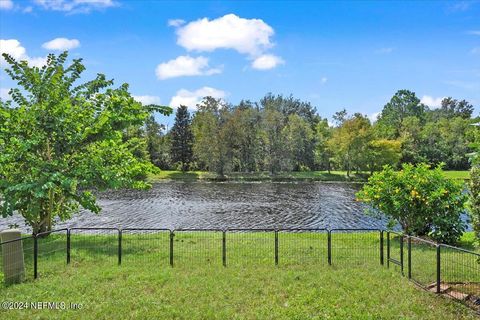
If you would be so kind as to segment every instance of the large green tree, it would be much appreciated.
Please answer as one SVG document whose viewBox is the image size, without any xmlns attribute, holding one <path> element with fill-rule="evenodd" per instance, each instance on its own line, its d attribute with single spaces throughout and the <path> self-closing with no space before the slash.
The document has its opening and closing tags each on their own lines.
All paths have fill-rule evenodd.
<svg viewBox="0 0 480 320">
<path fill-rule="evenodd" d="M 400 138 L 405 119 L 409 117 L 415 117 L 423 124 L 425 117 L 426 108 L 416 96 L 414 92 L 407 90 L 399 90 L 383 108 L 380 116 L 377 122 L 377 124 L 382 130 L 384 138 L 395 139 Z"/>
<path fill-rule="evenodd" d="M 474 108 L 472 104 L 465 100 L 458 100 L 451 97 L 446 98 L 442 99 L 440 108 L 431 110 L 428 112 L 428 116 L 433 122 L 441 118 L 447 118 L 447 119 L 456 117 L 460 117 L 464 119 L 470 119 L 473 113 Z"/>
<path fill-rule="evenodd" d="M 331 138 L 328 142 L 329 149 L 333 151 L 335 161 L 336 161 L 339 166 L 347 171 L 347 176 L 349 176 L 351 171 L 354 170 L 359 171 L 366 166 L 368 159 L 367 149 L 372 139 L 371 125 L 368 118 L 358 113 L 357 113 L 350 117 L 346 118 L 341 124 L 341 125 L 334 130 Z"/>
<path fill-rule="evenodd" d="M 151 163 L 160 168 L 164 165 L 164 162 L 162 150 L 163 138 L 164 138 L 163 131 L 165 129 L 164 125 L 159 124 L 155 119 L 154 115 L 152 115 L 145 121 L 145 129 L 146 147 Z"/>
<path fill-rule="evenodd" d="M 232 150 L 231 154 L 232 158 L 232 171 L 252 172 L 257 170 L 261 164 L 260 144 L 258 143 L 261 115 L 258 109 L 249 101 L 241 101 L 239 105 L 234 108 L 231 113 L 225 126 L 226 136 L 229 140 Z"/>
<path fill-rule="evenodd" d="M 192 149 L 193 141 L 193 136 L 191 128 L 191 121 L 190 114 L 188 110 L 187 106 L 181 105 L 177 110 L 174 124 L 171 131 L 171 143 L 172 161 L 179 163 L 182 171 L 187 171 L 193 159 L 193 153 Z"/>
<path fill-rule="evenodd" d="M 315 145 L 314 156 L 316 169 L 322 170 L 326 170 L 330 173 L 331 166 L 331 162 L 333 155 L 332 149 L 329 147 L 328 142 L 331 137 L 332 133 L 332 128 L 328 124 L 328 120 L 324 119 L 319 121 L 315 129 Z"/>
<path fill-rule="evenodd" d="M 314 133 L 307 121 L 296 114 L 291 114 L 288 118 L 287 125 L 283 128 L 283 132 L 286 151 L 287 149 L 290 162 L 290 168 L 296 171 L 312 170 L 314 163 Z"/>
<path fill-rule="evenodd" d="M 229 135 L 225 125 L 228 121 L 229 115 L 229 107 L 220 99 L 216 99 L 207 95 L 197 107 L 197 111 L 194 116 L 192 123 L 192 129 L 194 137 L 194 142 L 193 153 L 199 167 L 216 173 L 219 177 L 223 177 L 230 168 L 232 156 L 231 140 L 235 138 Z"/>
<path fill-rule="evenodd" d="M 262 126 L 260 137 L 262 143 L 265 157 L 265 164 L 271 174 L 275 174 L 288 168 L 289 162 L 288 151 L 286 148 L 285 137 L 282 133 L 284 126 L 284 117 L 281 112 L 278 111 L 273 108 L 268 108 L 263 111 Z"/>
<path fill-rule="evenodd" d="M 85 68 L 80 59 L 74 59 L 71 64 L 65 65 L 69 54 L 65 52 L 57 56 L 50 54 L 43 68 L 30 67 L 26 61 L 17 61 L 7 54 L 2 54 L 9 66 L 5 71 L 19 85 L 9 91 L 12 101 L 0 101 L 0 204 L 0 211 L 4 217 L 19 212 L 33 229 L 34 233 L 50 230 L 56 219 L 65 220 L 81 207 L 98 213 L 100 209 L 91 189 L 119 188 L 123 187 L 144 188 L 149 185 L 141 179 L 145 173 L 154 169 L 150 162 L 134 156 L 124 136 L 126 129 L 141 126 L 154 109 L 167 115 L 171 110 L 166 107 L 144 107 L 133 99 L 128 91 L 128 85 L 124 84 L 117 88 L 112 88 L 113 82 L 100 73 L 91 81 L 80 83 L 80 77 Z"/>
</svg>

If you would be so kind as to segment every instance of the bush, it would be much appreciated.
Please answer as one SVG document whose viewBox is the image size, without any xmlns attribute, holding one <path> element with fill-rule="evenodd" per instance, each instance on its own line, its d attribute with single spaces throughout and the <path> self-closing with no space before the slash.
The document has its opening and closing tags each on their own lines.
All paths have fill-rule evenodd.
<svg viewBox="0 0 480 320">
<path fill-rule="evenodd" d="M 409 164 L 404 164 L 399 172 L 386 165 L 383 170 L 372 175 L 362 189 L 357 194 L 357 200 L 372 206 L 370 212 L 382 213 L 393 222 L 398 222 L 405 233 L 420 236 L 427 236 L 439 242 L 453 244 L 460 238 L 466 226 L 461 217 L 468 196 L 463 190 L 463 183 L 445 177 L 440 166 L 432 170 L 428 164 L 420 164 L 416 166 Z"/>
<path fill-rule="evenodd" d="M 469 188 L 470 196 L 468 205 L 471 218 L 477 241 L 480 243 L 480 168 L 478 165 L 474 165 L 470 172 L 470 178 Z"/>
</svg>

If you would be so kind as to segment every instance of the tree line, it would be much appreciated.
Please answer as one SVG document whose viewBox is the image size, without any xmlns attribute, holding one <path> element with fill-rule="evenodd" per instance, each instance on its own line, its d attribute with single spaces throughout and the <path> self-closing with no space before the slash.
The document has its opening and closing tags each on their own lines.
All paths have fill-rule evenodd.
<svg viewBox="0 0 480 320">
<path fill-rule="evenodd" d="M 67 65 L 68 52 L 59 55 L 49 54 L 44 67 L 30 67 L 27 61 L 18 61 L 6 54 L 2 55 L 8 65 L 6 73 L 18 85 L 9 90 L 10 99 L 0 101 L 0 215 L 6 217 L 18 212 L 35 233 L 51 230 L 56 220 L 67 220 L 81 207 L 97 213 L 101 210 L 93 191 L 122 188 L 149 188 L 145 180 L 149 173 L 156 173 L 159 169 L 206 170 L 222 175 L 231 172 L 318 170 L 374 171 L 389 163 L 394 168 L 408 162 L 444 163 L 448 169 L 466 169 L 469 165 L 467 154 L 474 149 L 471 191 L 475 230 L 479 233 L 478 202 L 479 132 L 470 124 L 479 123 L 478 119 L 472 119 L 473 106 L 464 100 L 444 99 L 441 108 L 432 110 L 422 104 L 412 91 L 401 90 L 385 105 L 378 120 L 373 123 L 364 115 L 357 113 L 350 115 L 343 109 L 334 115 L 334 125 L 319 116 L 311 104 L 289 96 L 268 94 L 258 102 L 242 101 L 236 106 L 208 96 L 204 98 L 192 116 L 185 105 L 177 108 L 174 127 L 169 132 L 153 118 L 153 111 L 169 116 L 173 111 L 169 107 L 141 104 L 132 97 L 127 83 L 114 88 L 114 82 L 101 73 L 86 83 L 81 76 L 85 69 L 81 59 L 75 59 Z M 411 195 L 412 199 L 419 200 L 417 193 Z"/>
<path fill-rule="evenodd" d="M 443 99 L 439 108 L 432 109 L 423 104 L 413 91 L 400 90 L 386 103 L 376 121 L 371 121 L 367 116 L 360 113 L 350 114 L 344 109 L 334 114 L 332 123 L 318 115 L 316 109 L 311 103 L 289 96 L 268 94 L 257 102 L 243 100 L 236 106 L 222 100 L 206 96 L 191 115 L 186 105 L 177 108 L 174 126 L 167 133 L 164 126 L 158 124 L 152 116 L 139 134 L 145 141 L 146 151 L 152 163 L 162 169 L 191 170 L 204 170 L 216 173 L 221 176 L 229 172 L 249 172 L 268 171 L 273 174 L 286 171 L 333 170 L 345 170 L 349 176 L 351 172 L 375 172 L 387 164 L 398 168 L 404 163 L 428 163 L 435 165 L 443 163 L 446 170 L 467 170 L 470 166 L 467 154 L 472 151 L 470 146 L 474 140 L 474 128 L 471 124 L 479 120 L 472 117 L 474 108 L 469 102 L 448 97 Z"/>
</svg>

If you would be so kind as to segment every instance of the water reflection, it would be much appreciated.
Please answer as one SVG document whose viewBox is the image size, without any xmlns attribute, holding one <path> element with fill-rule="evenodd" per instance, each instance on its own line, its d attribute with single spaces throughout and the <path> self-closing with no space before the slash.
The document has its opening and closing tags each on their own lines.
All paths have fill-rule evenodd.
<svg viewBox="0 0 480 320">
<path fill-rule="evenodd" d="M 342 183 L 308 182 L 268 183 L 243 183 L 229 182 L 221 183 L 168 181 L 156 184 L 148 191 L 130 190 L 106 192 L 99 195 L 99 203 L 103 210 L 98 216 L 84 209 L 69 221 L 57 224 L 57 228 L 81 226 L 138 227 L 193 228 L 363 228 L 383 228 L 386 224 L 385 219 L 377 219 L 364 214 L 365 205 L 354 201 L 354 195 L 361 185 Z M 0 229 L 16 222 L 24 231 L 26 229 L 20 216 L 0 220 Z"/>
</svg>

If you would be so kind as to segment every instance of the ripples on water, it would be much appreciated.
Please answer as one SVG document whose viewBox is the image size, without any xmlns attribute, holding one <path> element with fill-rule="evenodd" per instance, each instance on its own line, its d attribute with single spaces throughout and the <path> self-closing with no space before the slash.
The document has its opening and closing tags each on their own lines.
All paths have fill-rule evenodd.
<svg viewBox="0 0 480 320">
<path fill-rule="evenodd" d="M 313 182 L 294 182 L 282 183 L 258 182 L 248 183 L 228 182 L 222 183 L 169 181 L 155 184 L 150 190 L 127 190 L 106 192 L 99 195 L 98 198 L 102 211 L 98 216 L 84 209 L 68 221 L 57 224 L 56 228 L 69 227 L 101 227 L 188 228 L 357 228 L 384 228 L 387 220 L 367 216 L 364 212 L 365 206 L 355 201 L 355 193 L 361 186 L 357 184 Z M 0 228 L 4 229 L 10 224 L 18 224 L 23 230 L 27 230 L 21 217 L 15 216 L 0 220 Z"/>
</svg>

